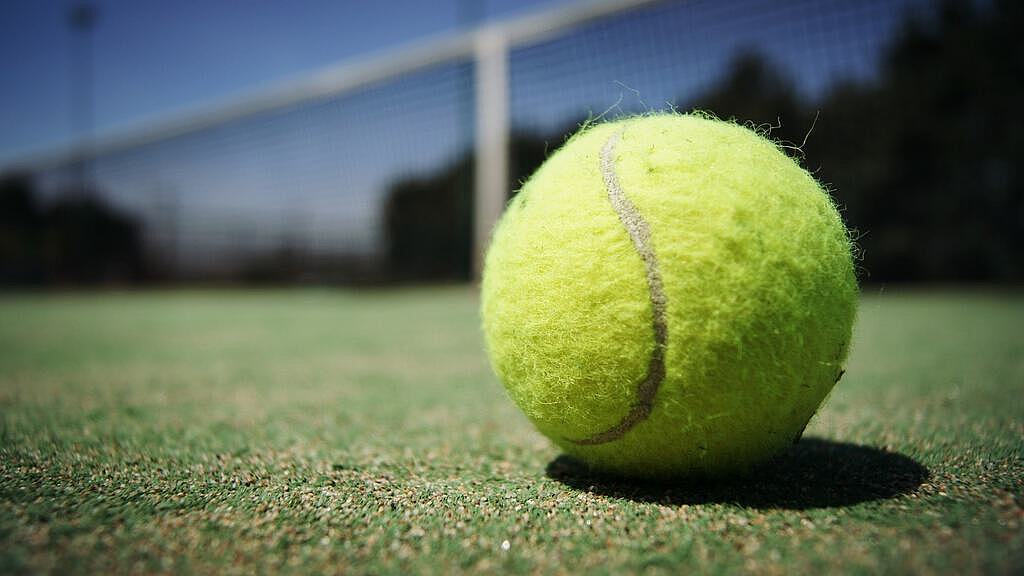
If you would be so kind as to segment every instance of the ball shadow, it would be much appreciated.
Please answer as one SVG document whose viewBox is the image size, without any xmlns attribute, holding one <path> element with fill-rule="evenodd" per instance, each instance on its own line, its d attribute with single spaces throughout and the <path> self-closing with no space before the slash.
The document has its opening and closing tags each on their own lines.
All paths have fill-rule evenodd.
<svg viewBox="0 0 1024 576">
<path fill-rule="evenodd" d="M 634 481 L 603 475 L 590 469 L 584 464 L 566 455 L 559 456 L 548 464 L 546 471 L 548 477 L 574 489 L 611 497 L 670 505 L 714 503 L 728 503 L 750 508 L 798 510 L 848 506 L 864 502 L 891 498 L 912 492 L 931 476 L 923 465 L 904 455 L 871 447 L 807 437 L 772 461 L 741 477 L 727 480 L 681 481 Z"/>
</svg>

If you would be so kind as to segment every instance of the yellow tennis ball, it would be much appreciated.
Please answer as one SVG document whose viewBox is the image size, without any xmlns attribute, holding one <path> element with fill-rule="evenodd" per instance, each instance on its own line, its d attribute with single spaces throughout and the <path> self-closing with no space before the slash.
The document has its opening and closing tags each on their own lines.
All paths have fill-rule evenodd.
<svg viewBox="0 0 1024 576">
<path fill-rule="evenodd" d="M 699 115 L 662 114 L 596 125 L 574 136 L 527 181 L 497 225 L 486 260 L 482 284 L 483 328 L 492 365 L 512 398 L 539 429 L 566 452 L 601 470 L 629 476 L 703 476 L 739 472 L 776 454 L 795 441 L 841 375 L 849 347 L 858 294 L 850 238 L 827 192 L 776 144 L 741 126 Z"/>
</svg>

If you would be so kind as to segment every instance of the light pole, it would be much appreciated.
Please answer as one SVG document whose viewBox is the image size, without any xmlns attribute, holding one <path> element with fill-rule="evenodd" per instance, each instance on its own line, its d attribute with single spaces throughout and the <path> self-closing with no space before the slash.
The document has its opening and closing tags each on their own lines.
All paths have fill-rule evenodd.
<svg viewBox="0 0 1024 576">
<path fill-rule="evenodd" d="M 70 67 L 71 125 L 76 142 L 75 185 L 76 193 L 83 197 L 88 193 L 90 174 L 89 166 L 93 128 L 94 100 L 93 86 L 94 82 L 93 31 L 97 16 L 96 7 L 89 2 L 83 1 L 72 5 L 69 14 L 69 22 L 72 32 Z"/>
</svg>

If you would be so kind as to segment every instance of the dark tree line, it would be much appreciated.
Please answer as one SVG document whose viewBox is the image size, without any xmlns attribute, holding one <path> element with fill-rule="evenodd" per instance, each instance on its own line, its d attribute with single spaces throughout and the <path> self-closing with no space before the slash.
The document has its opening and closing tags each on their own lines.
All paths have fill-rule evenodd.
<svg viewBox="0 0 1024 576">
<path fill-rule="evenodd" d="M 723 81 L 707 93 L 676 103 L 681 110 L 699 109 L 769 129 L 772 137 L 785 144 L 833 193 L 862 250 L 863 281 L 980 281 L 1019 282 L 1024 279 L 1024 120 L 1024 44 L 1015 36 L 1024 25 L 1024 4 L 1010 0 L 998 0 L 986 9 L 957 1 L 944 4 L 934 22 L 908 19 L 896 43 L 886 52 L 877 81 L 864 84 L 847 83 L 836 86 L 818 102 L 802 100 L 792 82 L 754 52 L 738 55 Z M 467 278 L 471 229 L 471 160 L 465 157 L 436 176 L 397 183 L 387 210 L 391 266 L 420 278 Z M 573 121 L 565 131 L 543 137 L 519 135 L 512 140 L 510 186 L 513 191 L 579 124 Z"/>
<path fill-rule="evenodd" d="M 384 207 L 387 236 L 387 254 L 390 279 L 399 281 L 420 280 L 467 280 L 471 275 L 473 224 L 473 156 L 465 153 L 454 163 L 433 176 L 410 178 L 396 183 L 390 190 Z M 546 145 L 543 139 L 522 135 L 513 135 L 510 145 L 510 179 L 516 189 L 546 158 Z"/>
<path fill-rule="evenodd" d="M 135 282 L 145 279 L 147 275 L 142 246 L 141 226 L 136 219 L 105 204 L 97 194 L 86 191 L 67 191 L 54 202 L 44 205 L 37 198 L 31 178 L 25 175 L 15 174 L 0 178 L 0 285 L 35 284 L 102 284 Z"/>
<path fill-rule="evenodd" d="M 970 4 L 946 3 L 933 24 L 909 19 L 899 40 L 887 53 L 877 83 L 838 85 L 819 102 L 801 102 L 789 82 L 756 56 L 738 58 L 728 79 L 720 87 L 690 103 L 724 116 L 778 126 L 771 135 L 788 143 L 802 143 L 802 163 L 833 191 L 849 225 L 857 231 L 868 281 L 938 280 L 943 281 L 1019 281 L 1024 279 L 1024 123 L 1020 118 L 1024 95 L 1024 44 L 1015 37 L 1024 21 L 1021 3 L 1003 0 L 984 13 Z M 813 132 L 806 134 L 817 114 Z"/>
<path fill-rule="evenodd" d="M 974 3 L 947 2 L 932 20 L 908 19 L 871 82 L 839 84 L 813 102 L 800 95 L 793 82 L 754 51 L 737 55 L 720 83 L 705 93 L 675 102 L 679 110 L 699 109 L 766 129 L 831 189 L 862 251 L 862 279 L 867 282 L 900 281 L 1024 282 L 1024 86 L 1024 44 L 1016 36 L 1024 26 L 1024 2 L 996 0 L 983 8 Z M 27 175 L 0 175 L 0 284 L 107 284 L 179 278 L 174 268 L 145 252 L 141 220 L 104 202 L 98 190 L 66 190 L 43 203 Z M 385 265 L 358 259 L 312 257 L 301 245 L 288 245 L 233 265 L 229 281 L 288 282 L 308 281 L 355 282 L 455 280 L 469 279 L 473 229 L 473 156 L 467 152 L 440 171 L 394 183 L 384 205 L 387 248 Z M 509 190 L 514 190 L 580 125 L 579 117 L 550 134 L 515 134 L 510 145 Z"/>
</svg>

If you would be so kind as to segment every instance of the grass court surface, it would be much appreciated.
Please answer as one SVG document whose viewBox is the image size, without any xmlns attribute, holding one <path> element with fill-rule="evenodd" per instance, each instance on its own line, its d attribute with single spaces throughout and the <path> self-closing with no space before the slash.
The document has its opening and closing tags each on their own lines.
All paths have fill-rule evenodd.
<svg viewBox="0 0 1024 576">
<path fill-rule="evenodd" d="M 518 412 L 489 369 L 481 343 L 476 294 L 467 287 L 362 292 L 307 290 L 7 295 L 0 297 L 0 572 L 101 573 L 136 571 L 219 573 L 290 572 L 394 573 L 531 572 L 769 573 L 1020 573 L 1024 567 L 1024 293 L 975 291 L 881 291 L 863 297 L 853 353 L 846 375 L 795 449 L 751 479 L 716 485 L 649 485 L 597 478 L 560 455 Z"/>
</svg>

